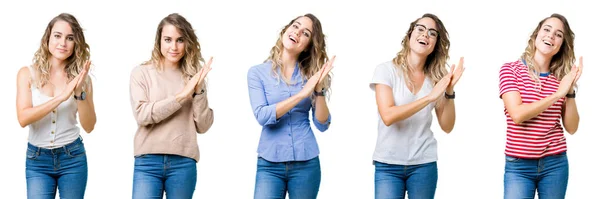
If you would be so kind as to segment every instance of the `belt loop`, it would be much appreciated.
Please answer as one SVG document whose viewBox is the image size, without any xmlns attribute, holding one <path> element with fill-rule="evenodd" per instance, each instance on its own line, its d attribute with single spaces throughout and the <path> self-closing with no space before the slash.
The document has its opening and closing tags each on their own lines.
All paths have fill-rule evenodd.
<svg viewBox="0 0 600 199">
<path fill-rule="evenodd" d="M 65 145 L 60 148 L 62 148 L 64 153 L 68 153 L 67 145 Z"/>
<path fill-rule="evenodd" d="M 41 155 L 40 154 L 41 147 L 33 146 L 37 148 L 36 155 L 37 156 Z"/>
</svg>

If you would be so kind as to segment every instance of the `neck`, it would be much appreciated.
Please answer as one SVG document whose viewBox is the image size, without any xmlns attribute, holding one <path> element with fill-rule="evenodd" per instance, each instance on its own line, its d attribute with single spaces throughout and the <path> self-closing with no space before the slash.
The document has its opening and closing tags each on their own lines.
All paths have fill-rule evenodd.
<svg viewBox="0 0 600 199">
<path fill-rule="evenodd" d="M 179 68 L 179 63 L 177 62 L 172 62 L 165 60 L 163 60 L 162 63 L 163 68 L 166 70 L 178 70 Z"/>
<path fill-rule="evenodd" d="M 283 69 L 291 68 L 295 68 L 295 66 L 298 60 L 297 59 L 298 55 L 296 54 L 291 53 L 284 49 L 281 56 L 281 60 Z"/>
<path fill-rule="evenodd" d="M 60 73 L 64 72 L 67 64 L 68 63 L 64 60 L 59 60 L 54 57 L 51 57 L 50 60 L 50 67 L 51 65 L 50 71 L 53 75 L 55 73 Z"/>
<path fill-rule="evenodd" d="M 539 70 L 536 72 L 545 73 L 549 72 L 550 60 L 551 62 L 551 57 L 550 57 L 543 55 L 537 51 L 536 52 L 533 59 L 533 62 L 534 60 L 536 70 Z"/>
<path fill-rule="evenodd" d="M 407 62 L 408 66 L 411 70 L 419 72 L 423 72 L 424 67 L 426 60 L 426 56 L 417 55 L 417 54 L 410 52 L 407 58 Z"/>
</svg>

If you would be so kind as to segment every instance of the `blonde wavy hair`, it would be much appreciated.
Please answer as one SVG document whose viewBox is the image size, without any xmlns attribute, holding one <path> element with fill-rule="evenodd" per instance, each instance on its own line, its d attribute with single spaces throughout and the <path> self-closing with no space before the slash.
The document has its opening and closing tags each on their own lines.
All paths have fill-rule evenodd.
<svg viewBox="0 0 600 199">
<path fill-rule="evenodd" d="M 82 70 L 86 62 L 90 57 L 89 45 L 85 41 L 83 31 L 77 19 L 73 15 L 66 13 L 61 13 L 50 21 L 47 26 L 40 43 L 40 46 L 34 55 L 32 68 L 35 72 L 34 77 L 31 84 L 37 88 L 41 88 L 49 82 L 51 65 L 50 62 L 50 58 L 52 55 L 49 50 L 49 42 L 52 29 L 56 22 L 61 21 L 67 22 L 70 26 L 73 33 L 74 43 L 73 54 L 68 57 L 66 61 L 67 63 L 65 69 L 64 69 L 67 74 L 69 81 L 78 75 Z M 89 83 L 89 78 L 84 82 L 83 89 L 85 90 Z"/>
<path fill-rule="evenodd" d="M 435 21 L 437 29 L 439 33 L 436 39 L 436 43 L 433 52 L 428 55 L 423 69 L 426 76 L 432 80 L 434 85 L 442 79 L 448 72 L 445 67 L 449 58 L 449 50 L 450 46 L 449 35 L 442 21 L 434 14 L 426 13 L 421 17 L 412 22 L 402 42 L 402 48 L 393 60 L 395 66 L 400 69 L 399 72 L 402 72 L 404 78 L 409 88 L 414 88 L 414 83 L 411 77 L 412 69 L 408 66 L 407 61 L 410 50 L 410 37 L 418 21 L 424 18 L 430 18 Z"/>
<path fill-rule="evenodd" d="M 281 58 L 283 49 L 283 44 L 282 39 L 285 32 L 296 20 L 302 17 L 307 17 L 313 22 L 312 30 L 313 34 L 311 36 L 310 42 L 304 51 L 300 53 L 298 59 L 299 67 L 303 80 L 307 80 L 318 72 L 329 59 L 326 50 L 325 36 L 323 33 L 321 24 L 319 19 L 312 14 L 309 13 L 302 16 L 299 16 L 290 21 L 280 32 L 279 37 L 275 44 L 272 48 L 269 56 L 264 62 L 272 61 L 272 72 L 277 78 L 281 79 L 281 75 L 276 71 L 282 64 Z M 332 75 L 330 72 L 320 83 L 327 92 L 325 94 L 329 94 L 332 79 Z"/>
<path fill-rule="evenodd" d="M 164 61 L 164 57 L 161 52 L 161 41 L 163 28 L 167 25 L 172 25 L 177 28 L 180 34 L 182 35 L 185 46 L 184 55 L 179 62 L 179 67 L 182 71 L 182 77 L 186 83 L 193 76 L 203 67 L 204 61 L 203 57 L 202 57 L 200 44 L 192 26 L 185 18 L 177 13 L 172 13 L 161 20 L 157 28 L 154 47 L 152 53 L 151 59 L 143 63 L 143 65 L 152 64 L 160 71 L 164 70 L 162 63 Z"/>
<path fill-rule="evenodd" d="M 566 18 L 562 15 L 555 13 L 548 17 L 547 17 L 540 21 L 537 27 L 530 36 L 527 47 L 521 57 L 522 60 L 525 60 L 527 67 L 528 67 L 530 76 L 534 78 L 537 87 L 541 88 L 539 78 L 539 74 L 534 72 L 537 66 L 535 66 L 534 57 L 536 50 L 535 43 L 538 33 L 545 21 L 551 18 L 555 18 L 560 20 L 563 24 L 564 27 L 563 42 L 559 50 L 551 59 L 549 70 L 559 81 L 566 75 L 570 72 L 572 66 L 575 62 L 574 45 L 574 41 L 575 35 L 570 27 L 568 22 Z"/>
</svg>

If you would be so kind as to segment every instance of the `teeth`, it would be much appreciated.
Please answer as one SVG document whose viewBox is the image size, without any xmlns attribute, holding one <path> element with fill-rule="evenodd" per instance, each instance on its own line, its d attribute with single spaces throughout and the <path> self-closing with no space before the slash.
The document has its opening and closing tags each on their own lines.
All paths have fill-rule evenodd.
<svg viewBox="0 0 600 199">
<path fill-rule="evenodd" d="M 552 46 L 554 45 L 549 42 L 544 40 L 543 42 L 548 45 Z"/>
<path fill-rule="evenodd" d="M 297 42 L 291 35 L 290 37 L 289 37 L 292 41 Z"/>
</svg>

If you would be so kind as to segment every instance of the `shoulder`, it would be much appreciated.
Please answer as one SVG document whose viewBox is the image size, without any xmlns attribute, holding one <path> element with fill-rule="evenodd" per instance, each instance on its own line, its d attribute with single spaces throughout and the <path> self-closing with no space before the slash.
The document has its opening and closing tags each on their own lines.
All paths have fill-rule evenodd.
<svg viewBox="0 0 600 199">
<path fill-rule="evenodd" d="M 31 79 L 32 81 L 33 76 L 31 72 L 31 71 L 30 67 L 26 66 L 24 66 L 20 68 L 17 75 L 17 79 L 19 82 L 26 81 L 30 82 Z"/>
<path fill-rule="evenodd" d="M 263 76 L 269 74 L 271 74 L 270 73 L 272 69 L 272 62 L 268 61 L 257 65 L 255 65 L 249 68 L 248 72 L 248 76 Z"/>
<path fill-rule="evenodd" d="M 272 67 L 272 62 L 268 61 L 269 62 L 265 62 L 251 67 L 250 66 L 249 73 L 254 72 L 270 71 Z"/>
<path fill-rule="evenodd" d="M 515 61 L 504 63 L 501 67 L 501 71 L 504 70 L 510 70 L 515 72 L 523 70 L 527 70 L 527 67 L 520 59 Z"/>
<path fill-rule="evenodd" d="M 131 72 L 131 77 L 140 77 L 151 72 L 152 71 L 156 70 L 156 68 L 154 64 L 150 63 L 144 63 L 144 64 L 134 67 Z"/>
<path fill-rule="evenodd" d="M 392 77 L 399 77 L 402 75 L 402 71 L 397 69 L 399 68 L 391 61 L 387 61 L 379 64 L 375 67 L 375 71 L 376 75 L 380 76 L 383 75 L 392 75 Z"/>
</svg>

